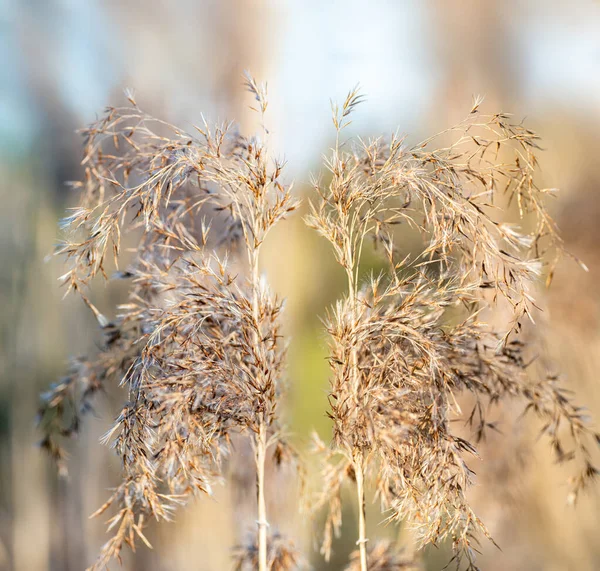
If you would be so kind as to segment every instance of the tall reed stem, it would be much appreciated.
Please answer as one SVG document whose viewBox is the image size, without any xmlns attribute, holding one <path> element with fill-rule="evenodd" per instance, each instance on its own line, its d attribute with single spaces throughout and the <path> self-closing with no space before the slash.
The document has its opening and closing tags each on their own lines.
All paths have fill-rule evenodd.
<svg viewBox="0 0 600 571">
<path fill-rule="evenodd" d="M 363 452 L 354 450 L 353 455 L 353 466 L 355 471 L 359 521 L 358 539 L 356 543 L 359 547 L 361 571 L 368 571 L 367 552 L 366 519 L 365 514 L 364 467 L 364 456 Z M 356 270 L 353 263 L 347 272 L 348 280 L 348 292 L 351 302 L 353 321 L 353 326 L 355 326 L 358 318 L 358 303 L 356 281 Z M 351 354 L 351 379 L 354 386 L 354 394 L 356 399 L 359 399 L 360 373 L 358 367 L 358 356 L 355 348 L 353 348 Z M 354 259 L 350 244 L 348 244 L 349 261 Z"/>
<path fill-rule="evenodd" d="M 266 510 L 264 478 L 265 474 L 265 461 L 267 444 L 266 439 L 266 426 L 264 422 L 260 424 L 259 433 L 256 438 L 256 455 L 257 477 L 257 510 L 258 518 L 257 522 L 258 528 L 258 555 L 259 571 L 267 571 L 267 538 L 268 524 Z"/>
<path fill-rule="evenodd" d="M 265 464 L 267 444 L 267 425 L 263 414 L 261 414 L 258 427 L 258 432 L 255 437 L 255 455 L 257 475 L 257 515 L 258 537 L 258 571 L 267 571 L 267 544 L 269 524 L 267 518 L 265 494 Z M 254 248 L 249 252 L 250 270 L 252 293 L 253 314 L 257 329 L 255 336 L 257 351 L 260 347 L 259 323 L 260 319 L 259 300 L 259 248 Z"/>
<path fill-rule="evenodd" d="M 358 544 L 360 556 L 360 565 L 361 571 L 367 571 L 368 567 L 367 558 L 367 547 L 366 545 L 368 540 L 366 536 L 365 500 L 364 485 L 364 471 L 362 459 L 355 460 L 354 464 L 356 479 L 357 497 L 359 512 L 359 538 L 356 543 Z"/>
</svg>

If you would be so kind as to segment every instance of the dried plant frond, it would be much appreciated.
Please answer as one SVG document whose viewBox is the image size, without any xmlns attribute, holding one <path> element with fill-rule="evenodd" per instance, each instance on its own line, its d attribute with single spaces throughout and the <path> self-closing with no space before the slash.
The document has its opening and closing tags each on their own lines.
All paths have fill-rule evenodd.
<svg viewBox="0 0 600 571">
<path fill-rule="evenodd" d="M 81 190 L 80 205 L 62 222 L 68 236 L 56 251 L 66 258 L 70 270 L 61 278 L 68 291 L 77 291 L 95 315 L 106 337 L 98 354 L 86 360 L 44 398 L 40 417 L 47 434 L 43 443 L 58 460 L 64 458 L 55 436 L 66 435 L 78 424 L 81 410 L 87 408 L 90 395 L 108 381 L 115 381 L 127 390 L 127 401 L 104 441 L 113 445 L 123 464 L 123 480 L 98 514 L 112 507 L 118 511 L 108 525 L 113 534 L 94 568 L 102 568 L 126 544 L 133 548 L 135 536 L 147 542 L 142 533 L 144 519 L 170 520 L 172 509 L 193 493 L 209 494 L 221 477 L 221 462 L 234 432 L 247 432 L 253 440 L 263 497 L 259 499 L 259 531 L 264 539 L 268 525 L 264 511 L 264 458 L 268 447 L 277 444 L 281 432 L 276 411 L 286 350 L 280 331 L 281 302 L 273 295 L 259 273 L 259 250 L 271 228 L 296 207 L 290 187 L 281 182 L 283 164 L 270 158 L 267 147 L 256 138 L 246 138 L 233 132 L 229 124 L 210 128 L 206 122 L 192 135 L 144 113 L 130 96 L 131 108 L 109 108 L 103 118 L 85 130 L 84 180 L 75 186 Z M 112 323 L 97 310 L 85 288 L 99 274 L 107 278 L 108 257 L 120 262 L 123 233 L 127 232 L 137 241 L 126 270 L 114 275 L 129 282 L 129 300 Z M 266 108 L 266 91 L 249 78 L 248 85 L 258 97 L 263 113 Z"/>
<path fill-rule="evenodd" d="M 585 476 L 576 477 L 574 488 L 579 490 L 595 474 L 585 442 L 594 436 L 580 411 L 550 375 L 533 381 L 528 373 L 527 345 L 521 331 L 523 318 L 531 318 L 535 306 L 532 290 L 544 266 L 552 268 L 562 253 L 562 243 L 544 202 L 545 191 L 534 184 L 538 136 L 505 114 L 480 116 L 477 103 L 465 122 L 414 147 L 406 147 L 401 139 L 358 141 L 353 147 L 340 141 L 341 122 L 334 108 L 337 143 L 326 163 L 331 175 L 329 183 L 314 182 L 317 199 L 306 222 L 330 242 L 337 260 L 347 274 L 348 292 L 330 311 L 324 323 L 330 338 L 330 415 L 333 422 L 333 453 L 344 459 L 325 468 L 323 492 L 316 505 L 331 505 L 322 549 L 328 555 L 332 534 L 341 524 L 340 489 L 344 479 L 356 485 L 359 504 L 359 539 L 360 569 L 367 569 L 364 479 L 374 481 L 380 504 L 391 520 L 405 520 L 414 530 L 419 546 L 451 539 L 458 560 L 473 568 L 478 535 L 491 536 L 469 505 L 465 495 L 474 478 L 467 459 L 478 454 L 473 444 L 453 433 L 450 422 L 461 415 L 458 399 L 466 392 L 476 396 L 476 406 L 469 419 L 477 439 L 492 425 L 484 416 L 490 404 L 517 396 L 546 423 L 542 432 L 549 434 L 562 461 L 576 457 L 583 461 Z M 387 262 L 387 270 L 360 284 L 359 265 L 366 241 L 371 240 Z M 395 230 L 401 224 L 423 236 L 419 255 L 401 255 Z M 571 455 L 564 454 L 557 428 L 559 424 L 569 427 L 576 447 Z M 435 143 L 445 137 L 452 140 L 447 146 L 435 149 Z M 512 211 L 516 220 L 505 221 Z M 353 91 L 347 101 L 357 100 Z"/>
<path fill-rule="evenodd" d="M 247 72 L 244 73 L 245 79 L 245 85 L 248 91 L 254 95 L 256 100 L 259 105 L 259 109 L 254 109 L 260 112 L 263 116 L 266 111 L 268 106 L 267 85 L 266 83 L 262 84 L 258 84 L 254 78 Z"/>
<path fill-rule="evenodd" d="M 277 532 L 268 535 L 267 569 L 270 571 L 291 571 L 306 568 L 306 564 L 294 545 L 291 541 Z M 234 548 L 234 571 L 253 571 L 259 568 L 258 561 L 259 551 L 256 539 L 254 536 L 247 544 Z"/>
<path fill-rule="evenodd" d="M 122 379 L 122 372 L 129 370 L 139 355 L 138 338 L 140 334 L 140 321 L 133 318 L 119 320 L 101 327 L 103 338 L 100 350 L 94 359 L 80 358 L 72 360 L 68 374 L 41 394 L 37 418 L 37 423 L 44 436 L 40 446 L 47 451 L 57 463 L 61 474 L 67 474 L 66 452 L 62 444 L 63 439 L 77 437 L 86 416 L 94 411 L 94 401 L 98 393 L 103 392 L 105 383 L 118 384 Z"/>
<path fill-rule="evenodd" d="M 368 566 L 371 571 L 416 571 L 421 569 L 421 566 L 409 558 L 401 551 L 397 550 L 391 542 L 387 541 L 378 541 L 368 548 Z M 346 571 L 360 571 L 360 556 L 359 551 L 354 551 L 350 556 L 350 564 L 346 567 Z"/>
<path fill-rule="evenodd" d="M 341 533 L 342 517 L 342 501 L 341 497 L 343 485 L 349 479 L 354 479 L 352 462 L 347 459 L 341 454 L 337 454 L 335 450 L 326 446 L 316 434 L 313 434 L 313 451 L 319 458 L 323 466 L 318 494 L 311 506 L 314 513 L 326 506 L 327 512 L 324 529 L 324 533 L 320 551 L 327 561 L 330 560 L 332 545 L 334 537 L 339 538 Z"/>
<path fill-rule="evenodd" d="M 66 452 L 61 443 L 62 439 L 76 436 L 79 432 L 84 414 L 93 410 L 92 402 L 95 395 L 102 387 L 102 383 L 93 369 L 84 361 L 74 360 L 71 365 L 70 373 L 51 386 L 48 390 L 41 394 L 37 420 L 37 424 L 44 434 L 40 447 L 48 452 L 52 459 L 56 462 L 61 475 L 67 475 Z"/>
</svg>

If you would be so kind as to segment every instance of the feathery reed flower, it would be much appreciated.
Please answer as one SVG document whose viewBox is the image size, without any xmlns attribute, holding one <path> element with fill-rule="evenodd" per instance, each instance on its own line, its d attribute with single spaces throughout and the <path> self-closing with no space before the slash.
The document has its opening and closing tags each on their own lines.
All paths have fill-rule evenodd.
<svg viewBox="0 0 600 571">
<path fill-rule="evenodd" d="M 315 505 L 329 505 L 322 551 L 328 558 L 333 534 L 341 529 L 341 488 L 349 480 L 356 488 L 359 518 L 358 528 L 359 566 L 364 571 L 369 567 L 365 510 L 366 481 L 374 482 L 376 495 L 390 520 L 404 520 L 414 529 L 419 546 L 451 538 L 457 562 L 476 570 L 474 552 L 478 534 L 492 538 L 465 498 L 473 476 L 466 459 L 478 453 L 472 443 L 452 433 L 450 421 L 461 413 L 457 400 L 464 393 L 472 394 L 476 403 L 468 419 L 477 437 L 493 425 L 486 420 L 487 405 L 515 396 L 540 417 L 560 460 L 581 459 L 584 470 L 575 478 L 574 495 L 597 473 L 590 460 L 585 438 L 594 437 L 581 411 L 557 385 L 555 376 L 533 380 L 527 375 L 527 344 L 520 330 L 524 318 L 531 317 L 535 306 L 531 291 L 545 263 L 550 266 L 549 276 L 563 246 L 543 200 L 548 191 L 537 187 L 533 178 L 538 137 L 505 114 L 481 116 L 477 100 L 466 121 L 410 149 L 397 137 L 350 143 L 341 141 L 341 134 L 361 96 L 354 89 L 341 107 L 332 108 L 337 141 L 326 164 L 332 178 L 325 184 L 318 180 L 313 184 L 318 197 L 306 222 L 330 243 L 336 259 L 347 275 L 347 293 L 331 310 L 324 323 L 330 339 L 330 415 L 333 422 L 333 448 L 316 443 L 326 457 L 322 491 Z M 386 270 L 361 283 L 359 267 L 362 253 L 371 240 L 384 257 Z M 402 255 L 394 232 L 399 224 L 421 234 L 423 246 L 418 256 Z M 514 205 L 525 231 L 502 221 L 498 213 Z M 565 453 L 558 424 L 568 427 L 574 442 L 573 453 Z M 435 148 L 444 137 L 452 140 L 447 147 Z"/>
<path fill-rule="evenodd" d="M 221 478 L 221 465 L 233 433 L 250 433 L 256 460 L 258 508 L 257 568 L 266 571 L 268 551 L 264 477 L 266 452 L 274 443 L 281 454 L 277 408 L 285 350 L 280 331 L 281 304 L 258 273 L 261 246 L 272 227 L 297 207 L 289 186 L 281 182 L 283 164 L 270 158 L 265 142 L 233 133 L 230 123 L 212 128 L 205 123 L 192 135 L 144 113 L 130 95 L 131 108 L 109 108 L 103 118 L 85 130 L 84 180 L 76 185 L 81 191 L 80 204 L 62 224 L 69 237 L 57 250 L 71 266 L 61 279 L 68 291 L 79 293 L 104 331 L 104 344 L 98 354 L 75 362 L 70 374 L 43 396 L 39 419 L 45 432 L 43 444 L 59 462 L 65 459 L 59 437 L 74 433 L 94 394 L 108 382 L 124 386 L 127 394 L 122 410 L 104 441 L 111 442 L 122 461 L 123 479 L 97 514 L 112 508 L 117 511 L 108 524 L 112 535 L 92 569 L 102 568 L 127 545 L 133 548 L 136 536 L 147 544 L 143 529 L 145 519 L 170 520 L 173 508 L 194 493 L 210 494 L 213 484 Z M 129 282 L 129 302 L 120 306 L 119 316 L 111 322 L 91 302 L 85 288 L 99 273 L 106 278 L 107 258 L 121 259 L 121 233 L 132 230 L 137 240 L 134 255 L 126 270 L 115 275 Z M 262 117 L 267 109 L 266 89 L 248 76 L 246 86 L 257 99 Z"/>
</svg>

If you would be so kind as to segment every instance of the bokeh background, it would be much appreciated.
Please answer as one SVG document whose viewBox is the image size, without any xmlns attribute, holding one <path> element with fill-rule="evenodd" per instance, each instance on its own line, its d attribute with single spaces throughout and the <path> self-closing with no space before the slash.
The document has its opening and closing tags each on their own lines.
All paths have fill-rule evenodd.
<svg viewBox="0 0 600 571">
<path fill-rule="evenodd" d="M 102 519 L 88 519 L 118 479 L 117 461 L 97 440 L 109 425 L 120 398 L 117 388 L 103 397 L 79 440 L 70 443 L 70 478 L 58 478 L 51 463 L 36 447 L 35 417 L 39 391 L 61 376 L 69 356 L 93 351 L 98 329 L 79 299 L 62 299 L 56 278 L 62 273 L 56 260 L 45 261 L 57 237 L 57 221 L 75 200 L 65 182 L 80 177 L 80 138 L 74 131 L 92 121 L 107 104 L 123 103 L 123 87 L 133 87 L 143 109 L 186 128 L 201 120 L 236 119 L 245 130 L 257 128 L 240 75 L 245 68 L 269 84 L 269 122 L 277 155 L 285 156 L 299 195 L 306 195 L 310 173 L 318 174 L 320 158 L 332 141 L 329 99 L 340 99 L 359 81 L 367 98 L 356 114 L 352 132 L 366 136 L 401 131 L 413 142 L 446 128 L 467 114 L 474 94 L 485 95 L 484 112 L 512 111 L 543 136 L 540 184 L 562 189 L 552 207 L 569 249 L 590 266 L 587 274 L 567 261 L 559 267 L 551 290 L 540 294 L 545 311 L 537 319 L 547 353 L 590 413 L 600 420 L 600 160 L 600 3 L 590 0 L 375 0 L 368 2 L 353 0 L 0 0 L 0 569 L 19 571 L 80 571 L 92 562 L 105 537 Z M 503 551 L 483 543 L 480 562 L 486 570 L 600 570 L 600 488 L 584 496 L 575 508 L 566 505 L 565 472 L 554 466 L 547 446 L 536 441 L 535 424 L 509 424 L 519 410 L 505 410 L 501 434 L 484 443 L 473 502 Z M 290 220 L 269 240 L 263 268 L 275 290 L 287 298 L 286 328 L 291 338 L 286 415 L 293 439 L 310 464 L 309 437 L 313 429 L 327 439 L 326 400 L 327 376 L 326 343 L 318 318 L 344 287 L 324 244 L 303 225 L 300 215 Z M 154 551 L 143 548 L 123 562 L 126 570 L 210 571 L 231 569 L 231 547 L 252 529 L 252 477 L 240 464 L 230 470 L 231 485 L 177 513 L 176 522 L 149 529 Z M 350 502 L 345 510 L 345 533 L 330 564 L 325 564 L 314 547 L 320 522 L 297 514 L 296 490 L 289 474 L 270 474 L 269 495 L 273 523 L 291 535 L 315 570 L 341 569 L 352 547 L 356 515 Z M 374 505 L 369 512 L 370 536 L 398 538 L 410 552 L 410 536 L 380 523 L 383 518 Z M 123 292 L 109 285 L 95 292 L 97 302 L 109 316 Z M 448 559 L 448 549 L 426 549 L 423 568 L 439 570 Z"/>
</svg>

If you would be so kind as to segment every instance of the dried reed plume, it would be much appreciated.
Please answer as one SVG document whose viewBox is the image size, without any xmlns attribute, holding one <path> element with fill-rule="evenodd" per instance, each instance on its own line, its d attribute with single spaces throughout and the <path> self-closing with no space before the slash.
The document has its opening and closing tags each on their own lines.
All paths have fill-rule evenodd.
<svg viewBox="0 0 600 571">
<path fill-rule="evenodd" d="M 271 571 L 288 571 L 292 569 L 298 569 L 303 562 L 299 553 L 291 542 L 277 533 L 270 534 L 268 543 L 267 568 Z M 253 571 L 260 568 L 259 563 L 260 551 L 255 538 L 253 537 L 249 544 L 237 548 L 234 553 L 234 571 Z"/>
<path fill-rule="evenodd" d="M 524 317 L 531 318 L 534 305 L 531 290 L 546 263 L 549 277 L 563 246 L 543 201 L 550 190 L 538 188 L 533 180 L 538 136 L 504 114 L 481 116 L 477 100 L 467 119 L 455 127 L 410 149 L 396 135 L 387 143 L 380 139 L 343 144 L 340 136 L 361 96 L 352 90 L 341 108 L 332 108 L 337 141 L 327 162 L 330 182 L 314 181 L 318 196 L 306 221 L 330 243 L 337 261 L 347 274 L 347 294 L 334 305 L 325 322 L 330 341 L 330 416 L 333 422 L 333 447 L 317 444 L 327 457 L 318 505 L 330 505 L 322 551 L 329 558 L 333 533 L 339 534 L 341 523 L 341 488 L 347 480 L 355 485 L 359 517 L 358 528 L 359 563 L 350 567 L 365 570 L 369 567 L 365 515 L 365 483 L 374 483 L 376 495 L 391 521 L 405 520 L 414 530 L 419 547 L 451 538 L 457 563 L 474 570 L 477 535 L 492 538 L 467 502 L 466 493 L 473 479 L 465 457 L 478 454 L 472 443 L 452 433 L 450 421 L 461 413 L 457 398 L 466 393 L 474 396 L 476 405 L 466 416 L 476 439 L 494 425 L 485 418 L 491 404 L 516 396 L 545 423 L 541 431 L 548 436 L 560 462 L 577 458 L 584 468 L 573 480 L 573 498 L 596 475 L 586 443 L 588 437 L 599 439 L 586 424 L 584 413 L 550 375 L 532 380 L 528 374 L 528 348 L 520 328 Z M 384 256 L 386 270 L 360 284 L 359 264 L 369 239 Z M 421 234 L 424 246 L 418 255 L 401 255 L 393 232 L 399 224 Z M 499 220 L 501 210 L 517 215 L 523 228 Z M 563 439 L 567 427 L 574 449 L 567 453 Z M 449 146 L 435 148 L 439 140 L 451 139 Z"/>
<path fill-rule="evenodd" d="M 378 541 L 367 549 L 368 564 L 371 571 L 416 571 L 420 568 L 411 559 L 406 557 L 403 553 L 398 551 L 392 543 L 388 541 Z M 361 571 L 361 558 L 360 549 L 352 553 L 350 557 L 350 564 L 345 571 Z"/>
<path fill-rule="evenodd" d="M 126 387 L 127 395 L 122 411 L 103 441 L 112 443 L 122 462 L 123 479 L 97 514 L 113 508 L 116 512 L 108 524 L 112 535 L 92 569 L 104 568 L 113 557 L 119 558 L 124 543 L 133 549 L 136 536 L 148 545 L 143 533 L 145 519 L 170 520 L 173 508 L 194 493 L 210 494 L 213 484 L 221 478 L 221 466 L 233 433 L 250 433 L 255 453 L 258 501 L 256 555 L 259 570 L 288 568 L 282 563 L 269 567 L 264 479 L 266 450 L 277 442 L 278 457 L 285 457 L 276 413 L 285 349 L 280 333 L 281 302 L 273 296 L 259 273 L 259 257 L 262 243 L 273 226 L 297 207 L 288 187 L 281 182 L 282 163 L 271 160 L 264 140 L 237 135 L 229 124 L 211 128 L 205 123 L 192 135 L 145 114 L 130 95 L 131 108 L 109 108 L 103 118 L 85 130 L 84 180 L 75 186 L 81 191 L 80 204 L 63 223 L 69 237 L 57 250 L 71 265 L 61 279 L 68 291 L 77 292 L 94 313 L 104 333 L 104 344 L 96 356 L 74 361 L 70 374 L 43 396 L 39 422 L 45 432 L 43 446 L 63 465 L 62 437 L 75 433 L 95 394 L 110 382 Z M 114 277 L 129 280 L 129 301 L 112 322 L 102 315 L 86 294 L 87 286 L 99 273 L 106 279 L 108 258 L 121 259 L 121 233 L 129 230 L 136 241 L 129 266 Z M 254 94 L 262 119 L 267 108 L 266 89 L 248 76 L 246 86 Z"/>
</svg>

